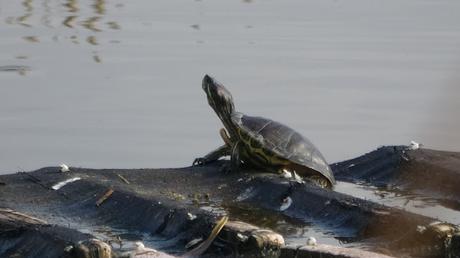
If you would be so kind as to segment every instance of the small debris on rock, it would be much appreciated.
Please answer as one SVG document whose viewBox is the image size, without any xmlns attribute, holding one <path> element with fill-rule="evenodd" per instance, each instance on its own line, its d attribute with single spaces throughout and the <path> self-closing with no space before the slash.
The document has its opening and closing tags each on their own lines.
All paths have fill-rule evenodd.
<svg viewBox="0 0 460 258">
<path fill-rule="evenodd" d="M 189 249 L 203 241 L 203 238 L 201 237 L 199 238 L 197 238 L 192 240 L 188 242 L 185 246 L 186 249 Z"/>
<path fill-rule="evenodd" d="M 317 245 L 317 241 L 316 238 L 312 237 L 308 237 L 306 244 L 309 246 L 315 246 Z"/>
<path fill-rule="evenodd" d="M 140 255 L 150 254 L 154 254 L 158 253 L 158 251 L 154 249 L 146 247 L 145 246 L 142 241 L 138 241 L 134 244 L 136 247 L 135 252 L 135 256 Z"/>
<path fill-rule="evenodd" d="M 385 198 L 389 193 L 384 191 L 378 190 L 374 190 L 374 194 L 379 196 L 381 198 Z"/>
<path fill-rule="evenodd" d="M 112 250 L 111 246 L 104 242 L 98 239 L 93 238 L 85 241 L 79 242 L 79 243 L 75 248 L 75 253 L 76 257 L 95 257 L 91 254 L 97 254 L 97 257 L 103 258 L 107 258 L 112 257 Z"/>
<path fill-rule="evenodd" d="M 439 224 L 443 224 L 442 223 L 441 221 L 434 221 L 430 223 L 429 226 L 435 226 Z"/>
<path fill-rule="evenodd" d="M 237 233 L 237 238 L 242 242 L 246 242 L 248 240 L 248 236 L 244 235 L 240 233 Z"/>
<path fill-rule="evenodd" d="M 423 233 L 426 229 L 426 227 L 421 225 L 417 225 L 416 231 L 420 233 Z"/>
<path fill-rule="evenodd" d="M 193 213 L 188 212 L 187 215 L 188 219 L 192 221 L 196 219 L 197 217 L 198 216 L 191 214 Z"/>
<path fill-rule="evenodd" d="M 105 194 L 96 201 L 96 206 L 98 206 L 98 207 L 112 195 L 114 191 L 113 189 L 108 189 L 110 190 L 107 190 Z"/>
<path fill-rule="evenodd" d="M 56 184 L 51 187 L 54 190 L 58 190 L 67 184 L 73 182 L 80 180 L 82 179 L 79 177 L 73 177 L 75 178 L 71 178 L 63 181 Z"/>
<path fill-rule="evenodd" d="M 448 223 L 437 221 L 436 221 L 429 224 L 430 228 L 431 229 L 440 234 L 445 235 L 449 234 L 451 235 L 455 232 L 459 232 L 459 228 Z"/>
<path fill-rule="evenodd" d="M 116 175 L 125 183 L 127 184 L 131 184 L 130 183 L 126 178 L 119 174 Z"/>
<path fill-rule="evenodd" d="M 69 172 L 70 170 L 69 166 L 65 164 L 61 164 L 60 167 L 60 172 Z"/>
<path fill-rule="evenodd" d="M 204 253 L 209 247 L 217 236 L 228 221 L 228 216 L 223 216 L 216 224 L 212 230 L 212 231 L 208 238 L 201 243 L 195 248 L 182 255 L 181 257 L 197 257 Z"/>
<path fill-rule="evenodd" d="M 292 173 L 289 171 L 285 169 L 283 169 L 282 172 L 281 176 L 288 179 L 292 178 Z"/>
<path fill-rule="evenodd" d="M 20 220 L 30 224 L 36 224 L 38 225 L 43 224 L 47 224 L 49 223 L 45 221 L 31 216 L 14 210 L 6 208 L 0 208 L 0 217 L 6 218 L 13 221 L 16 220 Z"/>
<path fill-rule="evenodd" d="M 293 201 L 292 200 L 289 196 L 285 198 L 284 198 L 281 205 L 279 209 L 281 211 L 287 210 L 291 205 Z"/>
<path fill-rule="evenodd" d="M 423 144 L 418 143 L 414 141 L 411 141 L 409 147 L 410 150 L 416 150 L 423 146 Z"/>
<path fill-rule="evenodd" d="M 64 252 L 71 252 L 74 247 L 72 245 L 68 245 L 70 246 L 66 246 L 64 249 Z"/>
</svg>

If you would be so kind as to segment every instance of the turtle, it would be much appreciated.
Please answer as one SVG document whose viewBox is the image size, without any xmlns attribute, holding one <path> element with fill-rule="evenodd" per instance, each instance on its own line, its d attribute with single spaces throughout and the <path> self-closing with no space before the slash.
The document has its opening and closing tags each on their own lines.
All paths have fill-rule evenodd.
<svg viewBox="0 0 460 258">
<path fill-rule="evenodd" d="M 332 188 L 335 183 L 335 179 L 329 166 L 322 154 L 309 140 L 293 129 L 281 123 L 262 117 L 246 115 L 236 111 L 231 93 L 218 81 L 206 74 L 202 81 L 202 87 L 207 96 L 208 102 L 222 122 L 224 126 L 219 132 L 225 144 L 205 155 L 193 161 L 193 165 L 205 165 L 226 156 L 230 156 L 230 162 L 227 170 L 234 172 L 239 171 L 242 165 L 264 170 L 273 173 L 287 173 L 291 175 L 298 175 L 324 188 Z"/>
</svg>

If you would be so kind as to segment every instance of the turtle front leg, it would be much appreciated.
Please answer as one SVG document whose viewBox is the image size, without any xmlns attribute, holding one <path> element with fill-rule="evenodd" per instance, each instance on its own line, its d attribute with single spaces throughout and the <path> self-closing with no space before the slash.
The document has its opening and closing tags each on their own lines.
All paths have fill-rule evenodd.
<svg viewBox="0 0 460 258">
<path fill-rule="evenodd" d="M 219 133 L 225 144 L 229 146 L 232 146 L 232 141 L 226 129 L 225 128 L 221 128 L 219 131 Z"/>
<path fill-rule="evenodd" d="M 193 161 L 193 166 L 198 165 L 205 165 L 214 161 L 215 161 L 224 156 L 226 156 L 230 155 L 230 151 L 231 151 L 229 146 L 225 144 L 226 145 L 221 146 L 214 150 L 209 153 L 203 157 L 197 158 Z"/>
<path fill-rule="evenodd" d="M 220 171 L 226 173 L 232 172 L 233 173 L 239 172 L 239 171 L 241 164 L 241 155 L 240 157 L 241 151 L 241 147 L 242 145 L 240 141 L 238 141 L 232 146 L 230 156 L 231 157 L 229 163 L 225 163 L 221 166 Z"/>
<path fill-rule="evenodd" d="M 241 141 L 237 141 L 233 146 L 230 160 L 230 171 L 233 173 L 235 173 L 239 171 L 240 170 L 241 160 Z"/>
</svg>

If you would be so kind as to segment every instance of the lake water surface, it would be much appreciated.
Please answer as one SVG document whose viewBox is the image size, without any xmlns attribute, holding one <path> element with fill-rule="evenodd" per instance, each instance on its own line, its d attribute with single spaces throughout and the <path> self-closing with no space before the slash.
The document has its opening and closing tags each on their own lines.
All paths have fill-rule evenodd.
<svg viewBox="0 0 460 258">
<path fill-rule="evenodd" d="M 174 1 L 34 0 L 16 1 L 0 0 L 0 173 L 8 173 L 64 163 L 74 166 L 101 168 L 177 167 L 190 165 L 193 159 L 222 144 L 217 131 L 222 125 L 207 103 L 201 84 L 202 76 L 207 72 L 226 85 L 233 95 L 237 109 L 248 114 L 265 116 L 288 124 L 311 139 L 330 162 L 352 158 L 382 145 L 407 144 L 414 139 L 430 148 L 460 151 L 460 100 L 460 2 L 456 0 L 391 0 L 387 1 L 361 0 L 209 1 Z"/>
</svg>

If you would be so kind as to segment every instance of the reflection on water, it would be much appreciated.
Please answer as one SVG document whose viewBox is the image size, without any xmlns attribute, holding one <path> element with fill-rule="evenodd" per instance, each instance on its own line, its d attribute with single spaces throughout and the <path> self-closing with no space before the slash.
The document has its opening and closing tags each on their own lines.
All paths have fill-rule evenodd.
<svg viewBox="0 0 460 258">
<path fill-rule="evenodd" d="M 323 229 L 318 228 L 317 225 L 314 225 L 285 216 L 283 214 L 270 212 L 252 207 L 242 208 L 241 203 L 237 206 L 229 206 L 225 207 L 232 219 L 239 220 L 255 225 L 262 228 L 268 228 L 280 234 L 285 238 L 286 244 L 291 245 L 305 245 L 308 238 L 311 237 L 315 237 L 319 243 L 334 245 L 348 245 L 340 239 L 334 237 L 331 233 L 327 232 Z"/>
<path fill-rule="evenodd" d="M 100 63 L 103 61 L 101 59 L 96 52 L 93 54 L 93 58 L 96 63 Z"/>
<path fill-rule="evenodd" d="M 78 229 L 79 232 L 92 235 L 97 238 L 111 245 L 112 249 L 120 252 L 127 249 L 132 249 L 133 244 L 137 241 L 142 241 L 146 245 L 155 247 L 159 249 L 166 249 L 169 251 L 177 251 L 182 247 L 175 245 L 171 245 L 171 243 L 166 244 L 168 239 L 160 236 L 138 231 L 125 229 L 114 226 L 109 226 L 97 224 L 87 219 L 83 219 L 79 217 L 76 218 L 71 216 L 50 216 L 50 212 L 36 209 L 32 212 L 36 216 L 45 219 L 50 223 L 59 225 L 74 229 Z"/>
<path fill-rule="evenodd" d="M 24 36 L 23 39 L 28 42 L 32 43 L 36 43 L 40 41 L 39 40 L 37 36 Z"/>
<path fill-rule="evenodd" d="M 80 10 L 79 9 L 77 6 L 77 0 L 67 0 L 65 4 L 63 5 L 68 8 L 68 12 L 73 13 L 75 13 Z"/>
<path fill-rule="evenodd" d="M 460 17 L 451 10 L 459 9 L 459 2 L 451 0 L 441 3 L 407 0 L 402 7 L 396 0 L 379 9 L 366 0 L 354 0 L 349 3 L 326 1 L 251 2 L 237 1 L 210 2 L 206 1 L 141 1 L 129 4 L 121 1 L 87 0 L 77 1 L 30 0 L 15 1 L 0 0 L 1 65 L 26 65 L 30 68 L 20 81 L 8 77 L 13 73 L 1 73 L 8 81 L 1 85 L 15 85 L 18 91 L 2 92 L 4 96 L 13 95 L 11 99 L 24 98 L 24 88 L 33 84 L 46 89 L 45 103 L 56 103 L 54 98 L 73 101 L 72 118 L 60 113 L 60 107 L 45 105 L 29 96 L 27 109 L 44 110 L 40 118 L 29 114 L 12 102 L 2 101 L 5 123 L 3 135 L 28 135 L 36 148 L 36 130 L 57 129 L 65 140 L 69 129 L 62 125 L 49 126 L 53 116 L 69 119 L 83 139 L 99 130 L 100 123 L 117 131 L 113 133 L 131 143 L 127 166 L 183 166 L 220 143 L 217 135 L 218 121 L 207 105 L 200 87 L 200 80 L 204 73 L 210 73 L 228 86 L 234 96 L 238 110 L 250 114 L 265 116 L 287 124 L 310 138 L 330 162 L 352 158 L 383 144 L 403 144 L 415 139 L 429 148 L 458 150 L 460 124 L 456 118 L 460 59 Z M 97 142 L 101 153 L 115 142 L 108 140 Z M 103 155 L 97 159 L 105 164 L 122 165 Z M 97 113 L 84 110 L 80 101 L 90 101 L 88 108 Z M 47 141 L 57 136 L 48 130 Z M 67 91 L 55 91 L 65 84 Z M 83 142 L 78 154 L 85 154 Z"/>
<path fill-rule="evenodd" d="M 95 0 L 95 4 L 93 5 L 95 9 L 95 11 L 96 13 L 101 15 L 105 14 L 105 1 L 103 0 Z"/>
<path fill-rule="evenodd" d="M 25 8 L 25 11 L 30 13 L 33 10 L 32 3 L 33 0 L 24 0 L 22 3 L 22 4 Z"/>
<path fill-rule="evenodd" d="M 74 24 L 77 17 L 78 16 L 68 16 L 63 22 L 64 25 L 69 28 L 74 28 Z"/>
<path fill-rule="evenodd" d="M 442 3 L 407 0 L 403 6 L 395 0 L 380 8 L 364 0 L 354 0 L 348 3 L 329 1 L 246 2 L 242 1 L 152 1 L 144 0 L 134 3 L 120 1 L 88 0 L 75 1 L 31 0 L 14 1 L 0 0 L 0 65 L 25 65 L 29 67 L 25 75 L 14 79 L 12 73 L 2 73 L 1 126 L 2 143 L 6 146 L 0 156 L 5 157 L 4 168 L 13 169 L 22 164 L 27 170 L 54 161 L 55 151 L 65 145 L 68 151 L 63 156 L 78 163 L 91 159 L 88 165 L 106 166 L 186 166 L 194 157 L 202 155 L 219 144 L 218 129 L 221 125 L 207 104 L 200 86 L 202 75 L 208 72 L 228 86 L 234 96 L 238 111 L 267 117 L 285 123 L 310 138 L 330 162 L 355 157 L 382 144 L 404 144 L 416 139 L 429 148 L 458 150 L 460 123 L 456 118 L 458 107 L 458 70 L 460 63 L 460 16 L 452 11 L 460 8 L 458 1 L 448 0 Z M 19 159 L 23 154 L 20 149 L 40 149 L 44 145 L 51 150 L 48 157 L 33 155 L 25 161 Z M 33 97 L 32 89 L 41 89 L 42 102 Z M 114 138 L 123 142 L 116 153 Z M 67 137 L 75 134 L 81 138 L 72 141 Z M 27 104 L 27 109 L 15 103 Z M 25 148 L 18 148 L 18 140 Z"/>
<path fill-rule="evenodd" d="M 79 44 L 82 40 L 78 39 L 84 37 L 87 43 L 94 46 L 98 46 L 97 33 L 108 29 L 113 30 L 120 30 L 121 27 L 117 21 L 112 20 L 106 21 L 106 17 L 111 15 L 107 13 L 106 3 L 105 0 L 95 0 L 91 3 L 84 3 L 93 10 L 92 13 L 79 6 L 83 3 L 76 0 L 68 0 L 62 4 L 48 0 L 35 1 L 33 0 L 24 0 L 16 6 L 22 6 L 22 12 L 19 12 L 17 16 L 12 16 L 4 17 L 5 24 L 10 25 L 20 25 L 26 28 L 21 38 L 27 42 L 34 43 L 50 40 L 42 34 L 54 35 L 50 38 L 56 42 L 64 37 L 55 34 L 57 31 L 60 35 L 69 33 L 61 30 L 58 23 L 56 23 L 56 19 L 61 19 L 60 23 L 65 27 L 76 33 L 68 38 L 73 44 Z M 97 63 L 102 63 L 99 54 L 90 56 Z M 82 28 L 90 31 L 87 33 L 82 33 L 78 30 Z M 43 27 L 49 29 L 48 33 L 43 31 Z M 93 47 L 93 53 L 99 50 Z M 65 8 L 63 11 L 59 5 Z M 118 9 L 123 5 L 117 5 Z M 119 42 L 121 40 L 111 39 Z"/>
<path fill-rule="evenodd" d="M 29 13 L 25 15 L 17 18 L 17 22 L 21 25 L 27 27 L 31 27 L 31 25 L 27 23 L 26 22 L 29 17 L 31 17 L 31 15 L 33 14 Z"/>
<path fill-rule="evenodd" d="M 397 189 L 383 189 L 372 186 L 361 185 L 363 186 L 344 182 L 339 182 L 334 190 L 364 199 L 383 204 L 387 206 L 394 207 L 430 217 L 443 221 L 458 225 L 460 225 L 460 210 L 452 209 L 442 205 L 439 200 L 425 196 L 403 192 Z"/>
<path fill-rule="evenodd" d="M 108 27 L 114 30 L 118 30 L 121 29 L 120 25 L 113 21 L 109 21 L 108 23 L 107 21 L 107 25 L 110 26 Z"/>
<path fill-rule="evenodd" d="M 98 45 L 97 40 L 95 36 L 88 36 L 87 40 L 86 40 L 89 44 L 94 45 Z"/>
<path fill-rule="evenodd" d="M 82 22 L 81 21 L 82 26 L 83 26 L 88 29 L 94 32 L 99 32 L 102 30 L 97 27 L 98 21 L 102 18 L 100 17 L 90 17 L 90 18 Z"/>
<path fill-rule="evenodd" d="M 25 75 L 26 73 L 26 71 L 30 70 L 30 67 L 26 66 L 16 65 L 7 65 L 5 66 L 0 66 L 0 72 L 16 72 L 20 74 L 21 75 Z M 25 59 L 25 56 L 24 58 L 22 57 L 20 58 L 16 57 L 19 59 Z"/>
<path fill-rule="evenodd" d="M 53 27 L 51 23 L 51 13 L 50 0 L 45 0 L 42 2 L 42 6 L 44 10 L 44 13 L 40 20 L 41 20 L 41 23 L 47 27 L 47 28 L 52 29 Z"/>
</svg>

